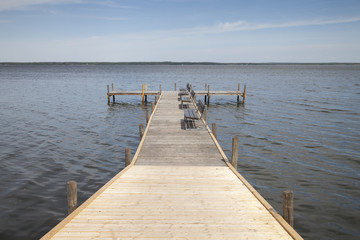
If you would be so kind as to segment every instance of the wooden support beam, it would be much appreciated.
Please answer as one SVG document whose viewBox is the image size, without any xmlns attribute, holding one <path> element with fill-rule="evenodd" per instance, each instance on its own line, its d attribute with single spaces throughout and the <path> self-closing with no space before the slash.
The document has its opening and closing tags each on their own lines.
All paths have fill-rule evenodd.
<svg viewBox="0 0 360 240">
<path fill-rule="evenodd" d="M 217 130 L 216 123 L 212 123 L 212 133 L 217 140 Z"/>
<path fill-rule="evenodd" d="M 210 85 L 208 85 L 207 99 L 207 104 L 210 104 Z"/>
<path fill-rule="evenodd" d="M 238 146 L 239 140 L 238 136 L 236 136 L 232 138 L 232 154 L 231 163 L 234 168 L 237 169 L 238 153 Z"/>
<path fill-rule="evenodd" d="M 140 142 L 142 138 L 144 133 L 143 124 L 139 124 L 139 130 Z"/>
<path fill-rule="evenodd" d="M 204 99 L 204 104 L 208 103 L 207 102 L 207 97 L 205 94 Z M 207 91 L 207 83 L 205 83 L 205 91 Z"/>
<path fill-rule="evenodd" d="M 107 92 L 108 104 L 110 104 L 110 100 L 109 89 L 109 85 L 107 85 Z"/>
<path fill-rule="evenodd" d="M 203 119 L 206 123 L 207 111 L 207 107 L 205 104 L 203 112 Z"/>
<path fill-rule="evenodd" d="M 111 86 L 112 84 L 112 91 L 114 91 L 114 84 L 112 82 Z M 115 102 L 115 95 L 113 95 L 113 102 Z"/>
<path fill-rule="evenodd" d="M 126 166 L 130 165 L 131 163 L 131 150 L 130 148 L 126 148 L 125 151 L 125 162 Z"/>
<path fill-rule="evenodd" d="M 146 122 L 147 126 L 150 118 L 149 110 L 146 110 Z"/>
<path fill-rule="evenodd" d="M 75 181 L 68 181 L 67 184 L 67 194 L 68 210 L 68 214 L 71 214 L 77 207 L 77 182 Z"/>
<path fill-rule="evenodd" d="M 144 104 L 144 85 L 142 85 L 142 95 L 141 93 L 142 100 L 142 104 Z"/>
<path fill-rule="evenodd" d="M 157 103 L 158 97 L 156 95 L 154 100 L 155 102 L 155 106 Z"/>
<path fill-rule="evenodd" d="M 293 212 L 294 211 L 293 206 L 293 201 L 294 195 L 292 191 L 291 190 L 287 190 L 282 193 L 283 200 L 282 205 L 283 217 L 286 222 L 288 222 L 290 226 L 294 227 L 294 223 Z"/>
<path fill-rule="evenodd" d="M 246 95 L 246 84 L 244 84 L 243 98 L 243 105 L 245 103 Z"/>
<path fill-rule="evenodd" d="M 151 113 L 153 113 L 155 108 L 155 105 L 153 101 L 151 104 Z"/>
<path fill-rule="evenodd" d="M 240 101 L 240 96 L 238 93 L 237 98 L 237 103 L 241 102 Z M 240 83 L 238 83 L 238 92 L 240 92 Z"/>
</svg>

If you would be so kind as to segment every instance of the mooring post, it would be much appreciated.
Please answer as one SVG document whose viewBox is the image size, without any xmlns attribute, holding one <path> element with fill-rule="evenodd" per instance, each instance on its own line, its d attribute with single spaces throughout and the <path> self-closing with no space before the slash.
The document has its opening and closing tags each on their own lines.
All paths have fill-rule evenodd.
<svg viewBox="0 0 360 240">
<path fill-rule="evenodd" d="M 240 83 L 238 83 L 238 88 L 237 101 L 238 105 L 240 101 L 239 91 L 240 93 Z"/>
<path fill-rule="evenodd" d="M 244 88 L 243 97 L 243 105 L 245 103 L 246 95 L 246 84 L 244 84 Z"/>
<path fill-rule="evenodd" d="M 107 85 L 107 92 L 108 104 L 110 104 L 110 100 L 109 89 L 109 85 Z"/>
<path fill-rule="evenodd" d="M 146 123 L 148 126 L 149 119 L 150 117 L 149 110 L 146 110 Z"/>
<path fill-rule="evenodd" d="M 238 144 L 239 140 L 238 136 L 234 136 L 232 139 L 232 154 L 231 163 L 234 168 L 237 169 L 238 153 Z"/>
<path fill-rule="evenodd" d="M 203 116 L 204 121 L 206 122 L 207 112 L 207 107 L 208 106 L 204 105 Z"/>
<path fill-rule="evenodd" d="M 68 210 L 68 214 L 71 214 L 77 207 L 77 182 L 75 181 L 68 181 L 67 184 L 67 192 Z"/>
<path fill-rule="evenodd" d="M 114 84 L 112 82 L 112 91 L 114 91 Z M 115 95 L 113 95 L 113 102 L 115 102 Z"/>
<path fill-rule="evenodd" d="M 144 133 L 143 126 L 143 124 L 139 124 L 139 132 L 140 140 L 141 142 Z"/>
<path fill-rule="evenodd" d="M 207 99 L 206 94 L 204 97 L 204 102 L 206 105 Z M 205 91 L 207 91 L 207 83 L 205 83 Z"/>
<path fill-rule="evenodd" d="M 144 104 L 144 86 L 142 83 L 142 96 L 141 94 L 142 100 L 142 104 Z"/>
<path fill-rule="evenodd" d="M 162 87 L 160 83 L 160 95 L 162 92 Z"/>
<path fill-rule="evenodd" d="M 155 108 L 155 105 L 153 101 L 151 104 L 151 113 L 153 113 Z"/>
<path fill-rule="evenodd" d="M 284 220 L 288 222 L 290 226 L 294 227 L 293 210 L 294 212 L 293 205 L 293 201 L 294 195 L 292 191 L 290 190 L 285 190 L 282 195 L 283 199 L 282 206 L 283 216 Z"/>
<path fill-rule="evenodd" d="M 176 85 L 176 83 L 174 83 L 174 91 L 176 91 L 177 90 Z"/>
<path fill-rule="evenodd" d="M 145 93 L 145 101 L 147 104 L 147 95 Z M 147 92 L 147 84 L 145 84 L 145 92 Z"/>
<path fill-rule="evenodd" d="M 209 106 L 210 100 L 210 85 L 208 85 L 207 99 L 207 103 Z"/>
<path fill-rule="evenodd" d="M 217 130 L 216 125 L 216 123 L 212 123 L 212 132 L 215 138 L 217 139 L 217 135 L 216 130 Z"/>
<path fill-rule="evenodd" d="M 155 106 L 157 103 L 157 96 L 156 95 L 154 100 L 155 102 Z"/>
<path fill-rule="evenodd" d="M 131 150 L 130 148 L 126 148 L 125 151 L 125 162 L 126 166 L 130 165 L 131 163 Z"/>
</svg>

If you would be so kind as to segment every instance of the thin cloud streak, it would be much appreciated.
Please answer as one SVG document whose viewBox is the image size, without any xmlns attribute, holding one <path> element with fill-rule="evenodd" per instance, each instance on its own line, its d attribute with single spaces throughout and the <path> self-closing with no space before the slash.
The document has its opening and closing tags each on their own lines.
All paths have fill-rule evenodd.
<svg viewBox="0 0 360 240">
<path fill-rule="evenodd" d="M 248 23 L 245 21 L 241 21 L 220 23 L 210 27 L 199 27 L 191 29 L 184 29 L 182 33 L 195 34 L 212 34 L 230 32 L 248 31 L 252 30 L 271 29 L 278 28 L 299 27 L 308 26 L 323 25 L 336 24 L 356 22 L 360 21 L 360 17 L 355 17 L 351 18 L 341 19 L 323 20 L 319 19 L 290 22 L 285 23 L 273 24 L 274 23 L 254 24 Z"/>
</svg>

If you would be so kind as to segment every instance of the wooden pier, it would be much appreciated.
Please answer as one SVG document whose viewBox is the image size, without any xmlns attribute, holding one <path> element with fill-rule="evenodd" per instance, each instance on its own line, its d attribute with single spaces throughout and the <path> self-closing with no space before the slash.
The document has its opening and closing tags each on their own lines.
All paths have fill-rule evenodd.
<svg viewBox="0 0 360 240">
<path fill-rule="evenodd" d="M 246 95 L 246 85 L 244 85 L 244 90 L 240 92 L 240 84 L 239 82 L 237 91 L 216 91 L 210 90 L 210 85 L 206 84 L 205 85 L 205 91 L 195 91 L 196 95 L 202 95 L 204 96 L 204 100 L 205 104 L 210 102 L 210 97 L 214 95 L 236 96 L 237 96 L 237 102 L 240 103 L 240 97 L 242 97 L 242 101 L 243 105 L 245 103 Z M 153 95 L 158 96 L 161 94 L 162 90 L 161 85 L 160 86 L 159 91 L 147 91 L 147 85 L 145 84 L 142 85 L 142 91 L 126 91 L 114 90 L 114 84 L 112 84 L 112 89 L 110 92 L 110 88 L 108 84 L 107 87 L 107 97 L 109 105 L 110 103 L 110 98 L 113 97 L 113 102 L 115 102 L 115 96 L 118 95 L 138 95 L 142 97 L 142 103 L 147 102 L 147 96 L 149 95 Z M 176 87 L 176 82 L 174 85 L 175 91 L 177 90 Z"/>
<path fill-rule="evenodd" d="M 277 239 L 302 239 L 298 234 L 259 194 L 237 171 L 230 163 L 203 118 L 195 129 L 184 130 L 184 111 L 180 107 L 179 95 L 176 91 L 162 92 L 156 105 L 131 163 L 84 203 L 41 239 L 49 239 Z M 195 108 L 192 102 L 189 107 Z"/>
</svg>

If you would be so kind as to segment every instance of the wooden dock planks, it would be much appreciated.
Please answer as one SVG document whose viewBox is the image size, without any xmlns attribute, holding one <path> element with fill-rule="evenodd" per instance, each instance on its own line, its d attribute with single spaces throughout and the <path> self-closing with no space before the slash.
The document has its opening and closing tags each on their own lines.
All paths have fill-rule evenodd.
<svg viewBox="0 0 360 240">
<path fill-rule="evenodd" d="M 196 129 L 190 130 L 182 129 L 181 121 L 183 117 L 183 112 L 179 107 L 179 103 L 176 92 L 164 92 L 142 141 L 138 153 L 130 166 L 113 179 L 82 206 L 42 239 L 221 239 L 301 239 L 296 232 L 274 218 L 274 214 L 253 194 L 246 181 L 241 180 L 224 161 L 223 153 L 218 148 L 207 128 L 203 125 Z"/>
</svg>

